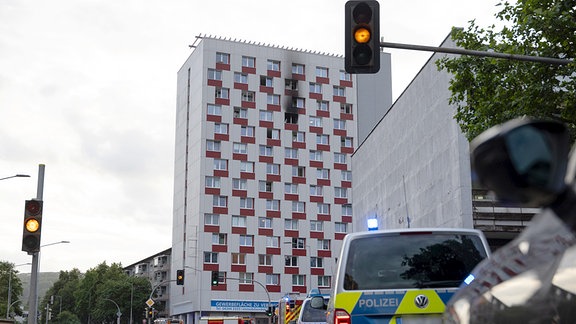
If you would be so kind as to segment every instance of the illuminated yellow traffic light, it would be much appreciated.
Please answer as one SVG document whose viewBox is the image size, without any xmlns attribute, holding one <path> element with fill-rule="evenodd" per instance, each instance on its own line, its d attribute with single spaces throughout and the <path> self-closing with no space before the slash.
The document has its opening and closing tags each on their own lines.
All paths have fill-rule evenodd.
<svg viewBox="0 0 576 324">
<path fill-rule="evenodd" d="M 25 211 L 23 229 L 22 247 L 22 251 L 30 253 L 38 252 L 40 249 L 41 223 L 42 217 L 42 212 L 43 202 L 40 200 L 27 200 L 25 203 Z"/>
<path fill-rule="evenodd" d="M 345 5 L 345 70 L 349 73 L 377 73 L 380 68 L 379 11 L 379 3 L 375 0 L 368 0 L 364 1 L 350 0 Z"/>
<path fill-rule="evenodd" d="M 182 269 L 180 269 L 176 271 L 176 284 L 179 285 L 184 285 L 184 270 Z"/>
</svg>

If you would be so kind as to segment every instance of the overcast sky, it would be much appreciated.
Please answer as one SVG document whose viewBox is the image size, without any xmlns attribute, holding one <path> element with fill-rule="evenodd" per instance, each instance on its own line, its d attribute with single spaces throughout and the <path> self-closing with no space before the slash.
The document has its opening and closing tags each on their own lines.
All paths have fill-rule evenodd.
<svg viewBox="0 0 576 324">
<path fill-rule="evenodd" d="M 202 0 L 0 0 L 0 178 L 22 173 L 32 177 L 0 180 L 0 260 L 20 264 L 30 262 L 32 257 L 21 251 L 24 200 L 37 197 L 38 165 L 45 164 L 43 233 L 42 245 L 67 240 L 72 243 L 54 245 L 43 248 L 40 260 L 40 271 L 87 270 L 105 261 L 109 264 L 116 262 L 126 266 L 171 247 L 174 134 L 176 90 L 176 73 L 190 53 L 196 35 L 207 34 L 343 55 L 344 0 L 293 0 L 289 1 L 237 0 L 206 1 Z M 465 27 L 472 18 L 484 26 L 493 23 L 497 9 L 495 0 L 381 0 L 381 35 L 385 41 L 436 46 L 447 36 L 452 26 Z M 392 55 L 393 96 L 397 98 L 431 54 L 398 50 L 388 50 Z M 16 268 L 21 272 L 30 272 L 30 265 Z"/>
</svg>

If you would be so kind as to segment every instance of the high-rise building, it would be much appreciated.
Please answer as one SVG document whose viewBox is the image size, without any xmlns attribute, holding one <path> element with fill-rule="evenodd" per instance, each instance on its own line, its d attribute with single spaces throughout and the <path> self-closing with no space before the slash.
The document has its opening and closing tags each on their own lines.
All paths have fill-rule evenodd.
<svg viewBox="0 0 576 324">
<path fill-rule="evenodd" d="M 364 77 L 345 73 L 343 56 L 209 37 L 200 37 L 192 53 L 178 72 L 177 98 L 172 260 L 172 271 L 184 269 L 184 285 L 171 284 L 170 314 L 185 319 L 187 323 L 197 323 L 200 316 L 241 316 L 255 318 L 257 323 L 269 323 L 265 313 L 269 301 L 276 305 L 282 297 L 301 301 L 312 288 L 324 293 L 329 293 L 342 238 L 352 230 L 352 187 L 351 156 L 358 143 L 358 133 L 367 134 L 391 105 L 390 64 L 389 55 L 382 53 L 381 73 Z M 370 91 L 370 97 L 362 99 L 357 95 L 358 85 L 364 82 L 379 91 Z M 358 103 L 364 101 L 367 106 L 359 113 Z M 212 284 L 213 272 L 217 273 L 218 285 Z M 358 120 L 367 120 L 360 133 Z"/>
</svg>

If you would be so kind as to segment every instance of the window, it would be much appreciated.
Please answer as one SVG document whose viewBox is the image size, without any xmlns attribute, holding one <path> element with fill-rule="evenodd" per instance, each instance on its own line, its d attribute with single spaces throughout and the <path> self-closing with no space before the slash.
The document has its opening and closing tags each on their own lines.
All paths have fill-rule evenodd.
<svg viewBox="0 0 576 324">
<path fill-rule="evenodd" d="M 280 71 L 280 61 L 272 60 L 267 60 L 267 70 L 276 71 Z"/>
<path fill-rule="evenodd" d="M 296 113 L 289 112 L 285 112 L 284 119 L 285 123 L 290 124 L 297 124 L 298 122 L 298 114 Z"/>
<path fill-rule="evenodd" d="M 347 198 L 347 188 L 337 187 L 335 187 L 334 190 L 334 197 L 337 198 Z"/>
<path fill-rule="evenodd" d="M 240 154 L 247 154 L 247 144 L 241 143 L 234 143 L 233 146 L 233 153 Z"/>
<path fill-rule="evenodd" d="M 239 240 L 239 245 L 242 246 L 253 246 L 253 243 L 254 239 L 253 235 L 240 235 Z"/>
<path fill-rule="evenodd" d="M 225 196 L 213 196 L 213 206 L 216 207 L 226 207 L 227 205 L 227 197 Z"/>
<path fill-rule="evenodd" d="M 262 192 L 272 192 L 273 184 L 272 182 L 266 181 L 259 181 L 259 191 Z"/>
<path fill-rule="evenodd" d="M 260 121 L 273 121 L 273 114 L 271 111 L 261 110 L 259 112 Z"/>
<path fill-rule="evenodd" d="M 254 162 L 242 161 L 241 160 L 240 167 L 240 171 L 246 173 L 253 173 L 254 171 Z"/>
<path fill-rule="evenodd" d="M 351 204 L 345 204 L 341 206 L 342 208 L 342 215 L 345 216 L 352 216 L 352 208 Z"/>
<path fill-rule="evenodd" d="M 279 285 L 279 274 L 266 274 L 266 285 L 275 285 L 275 286 Z"/>
<path fill-rule="evenodd" d="M 297 249 L 304 249 L 306 246 L 305 242 L 306 243 L 304 238 L 292 238 L 290 242 L 292 248 Z"/>
<path fill-rule="evenodd" d="M 341 140 L 341 145 L 342 147 L 346 147 L 351 148 L 353 145 L 353 139 L 350 137 L 342 137 Z"/>
<path fill-rule="evenodd" d="M 298 74 L 303 75 L 305 72 L 305 66 L 301 64 L 292 63 L 292 74 Z"/>
<path fill-rule="evenodd" d="M 298 257 L 296 256 L 285 256 L 285 266 L 290 267 L 297 267 L 298 265 Z"/>
<path fill-rule="evenodd" d="M 252 91 L 242 91 L 241 98 L 242 101 L 251 102 L 255 102 L 255 93 Z"/>
<path fill-rule="evenodd" d="M 253 68 L 255 67 L 255 59 L 254 57 L 242 56 L 242 67 L 246 67 Z"/>
<path fill-rule="evenodd" d="M 238 190 L 246 190 L 247 188 L 247 180 L 245 179 L 233 179 L 233 189 Z"/>
<path fill-rule="evenodd" d="M 310 126 L 317 127 L 322 127 L 322 118 L 320 117 L 310 116 L 309 118 L 309 122 Z"/>
<path fill-rule="evenodd" d="M 280 138 L 280 130 L 276 129 L 267 129 L 267 137 L 268 139 L 279 140 Z"/>
<path fill-rule="evenodd" d="M 214 159 L 214 170 L 227 170 L 227 160 L 221 159 Z"/>
<path fill-rule="evenodd" d="M 322 92 L 322 85 L 318 83 L 314 83 L 312 82 L 310 83 L 309 92 L 312 93 L 316 93 L 321 94 Z"/>
<path fill-rule="evenodd" d="M 326 179 L 326 180 L 330 178 L 329 175 L 329 169 L 318 168 L 316 173 L 317 177 L 317 179 Z"/>
<path fill-rule="evenodd" d="M 225 124 L 216 123 L 214 126 L 214 133 L 217 134 L 228 134 L 228 126 L 229 125 Z"/>
<path fill-rule="evenodd" d="M 297 177 L 305 177 L 305 167 L 299 166 L 293 166 L 292 169 L 292 176 Z"/>
<path fill-rule="evenodd" d="M 310 153 L 310 160 L 313 161 L 323 161 L 323 152 L 321 151 L 311 150 Z"/>
<path fill-rule="evenodd" d="M 219 245 L 226 245 L 227 243 L 227 234 L 223 233 L 213 233 L 212 236 L 212 244 Z"/>
<path fill-rule="evenodd" d="M 328 145 L 329 143 L 329 135 L 321 134 L 316 134 L 316 144 Z"/>
<path fill-rule="evenodd" d="M 279 211 L 279 208 L 280 204 L 279 200 L 272 200 L 268 199 L 270 200 L 266 200 L 266 210 L 271 211 Z"/>
<path fill-rule="evenodd" d="M 341 113 L 352 114 L 352 104 L 341 104 Z"/>
<path fill-rule="evenodd" d="M 298 194 L 298 184 L 287 183 L 286 182 L 284 187 L 285 189 L 285 194 Z"/>
<path fill-rule="evenodd" d="M 292 138 L 293 142 L 297 142 L 304 143 L 305 141 L 305 133 L 303 132 L 294 131 L 292 134 Z"/>
<path fill-rule="evenodd" d="M 266 266 L 272 266 L 272 255 L 260 254 L 259 257 L 259 265 Z"/>
<path fill-rule="evenodd" d="M 330 250 L 330 245 L 331 247 L 330 240 L 326 239 L 318 239 L 317 244 L 317 249 L 320 250 Z"/>
<path fill-rule="evenodd" d="M 334 129 L 345 130 L 346 130 L 346 121 L 344 120 L 338 119 L 334 119 Z"/>
<path fill-rule="evenodd" d="M 310 231 L 314 231 L 321 232 L 323 231 L 323 223 L 322 221 L 312 220 L 310 222 Z"/>
<path fill-rule="evenodd" d="M 313 268 L 323 268 L 323 258 L 317 257 L 311 257 L 310 260 L 310 267 Z"/>
<path fill-rule="evenodd" d="M 317 206 L 318 214 L 326 214 L 326 215 L 330 213 L 330 208 L 329 204 L 323 203 L 318 203 Z"/>
<path fill-rule="evenodd" d="M 280 105 L 280 95 L 271 94 L 267 94 L 267 104 L 272 105 Z"/>
<path fill-rule="evenodd" d="M 218 262 L 218 253 L 212 252 L 204 252 L 204 263 L 208 263 L 217 264 Z"/>
<path fill-rule="evenodd" d="M 247 84 L 248 82 L 248 75 L 246 74 L 236 72 L 235 74 L 234 72 L 234 82 L 238 83 Z"/>
<path fill-rule="evenodd" d="M 303 98 L 297 97 L 293 97 L 292 100 L 292 107 L 299 108 L 305 108 L 305 99 Z"/>
<path fill-rule="evenodd" d="M 288 79 L 286 79 L 285 82 L 285 89 L 287 90 L 298 91 L 298 80 Z"/>
<path fill-rule="evenodd" d="M 207 140 L 206 143 L 207 147 L 207 151 L 218 152 L 220 152 L 221 148 L 221 142 L 219 141 Z"/>
<path fill-rule="evenodd" d="M 252 198 L 246 198 L 242 197 L 244 198 L 240 198 L 240 208 L 243 209 L 254 209 L 254 199 Z"/>
<path fill-rule="evenodd" d="M 283 227 L 287 230 L 298 230 L 298 220 L 296 219 L 285 219 L 285 227 Z"/>
<path fill-rule="evenodd" d="M 270 247 L 277 248 L 279 247 L 280 237 L 276 236 L 270 236 L 266 237 L 266 247 Z"/>
<path fill-rule="evenodd" d="M 215 177 L 207 176 L 205 179 L 205 187 L 210 188 L 220 188 L 221 182 L 221 181 L 220 177 Z"/>
<path fill-rule="evenodd" d="M 346 72 L 345 70 L 340 70 L 340 80 L 345 81 L 351 81 L 352 79 L 351 74 Z"/>
<path fill-rule="evenodd" d="M 272 228 L 272 219 L 270 218 L 263 217 L 259 217 L 259 228 Z"/>
<path fill-rule="evenodd" d="M 230 55 L 226 53 L 217 52 L 216 55 L 216 62 L 218 63 L 229 64 Z"/>
<path fill-rule="evenodd" d="M 234 107 L 234 118 L 240 118 L 247 119 L 248 117 L 248 110 L 244 108 L 238 107 Z"/>
<path fill-rule="evenodd" d="M 208 79 L 213 80 L 222 80 L 222 72 L 219 70 L 212 69 L 208 69 Z"/>
<path fill-rule="evenodd" d="M 252 126 L 241 126 L 241 136 L 248 137 L 254 137 L 254 132 L 255 128 Z"/>
<path fill-rule="evenodd" d="M 328 68 L 322 67 L 316 67 L 316 75 L 317 77 L 328 78 Z"/>
<path fill-rule="evenodd" d="M 272 77 L 264 76 L 260 76 L 260 85 L 266 87 L 273 87 L 273 79 Z"/>
<path fill-rule="evenodd" d="M 207 111 L 208 115 L 214 115 L 221 116 L 222 113 L 222 109 L 220 105 L 207 104 Z"/>
<path fill-rule="evenodd" d="M 325 111 L 329 111 L 329 102 L 327 101 L 317 100 L 317 110 Z"/>
<path fill-rule="evenodd" d="M 204 224 L 207 225 L 219 225 L 219 216 L 221 215 L 215 214 L 205 214 L 204 219 Z"/>
<path fill-rule="evenodd" d="M 342 170 L 341 173 L 341 180 L 344 181 L 352 181 L 352 172 L 347 170 Z"/>
<path fill-rule="evenodd" d="M 231 263 L 235 265 L 245 265 L 246 263 L 246 254 L 244 253 L 232 253 L 231 256 Z"/>
<path fill-rule="evenodd" d="M 305 285 L 304 280 L 305 282 L 305 277 L 306 276 L 302 275 L 293 274 L 292 277 L 292 285 L 295 286 L 303 286 Z"/>
<path fill-rule="evenodd" d="M 285 158 L 290 159 L 298 159 L 299 154 L 298 153 L 298 149 L 290 148 L 285 148 Z"/>
<path fill-rule="evenodd" d="M 346 162 L 346 154 L 340 153 L 335 152 L 334 155 L 334 163 L 345 164 Z"/>
<path fill-rule="evenodd" d="M 239 283 L 242 284 L 252 284 L 254 283 L 253 278 L 253 273 L 239 273 Z"/>
<path fill-rule="evenodd" d="M 300 201 L 292 201 L 292 212 L 297 213 L 304 213 L 305 211 L 305 203 Z"/>
<path fill-rule="evenodd" d="M 310 188 L 310 195 L 313 196 L 323 196 L 323 187 L 321 186 L 311 185 Z"/>
<path fill-rule="evenodd" d="M 259 147 L 260 156 L 273 156 L 273 147 L 269 146 L 261 145 Z"/>
<path fill-rule="evenodd" d="M 344 87 L 334 86 L 333 89 L 333 95 L 335 96 L 339 96 L 344 97 L 345 95 L 345 89 Z"/>
<path fill-rule="evenodd" d="M 336 222 L 334 226 L 335 226 L 335 232 L 338 233 L 347 233 L 347 223 Z"/>
<path fill-rule="evenodd" d="M 216 88 L 215 91 L 215 97 L 221 99 L 229 99 L 229 89 L 227 88 Z"/>
<path fill-rule="evenodd" d="M 331 285 L 331 276 L 318 276 L 318 287 L 330 287 Z"/>
</svg>

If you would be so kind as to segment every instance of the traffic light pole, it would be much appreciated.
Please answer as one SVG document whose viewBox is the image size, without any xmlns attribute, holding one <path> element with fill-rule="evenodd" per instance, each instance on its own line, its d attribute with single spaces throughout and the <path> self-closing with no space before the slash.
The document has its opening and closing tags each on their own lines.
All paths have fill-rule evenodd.
<svg viewBox="0 0 576 324">
<path fill-rule="evenodd" d="M 169 282 L 173 282 L 177 281 L 173 279 L 171 280 L 166 280 L 159 283 L 155 286 L 153 287 L 149 296 L 149 300 L 152 300 L 152 296 L 155 290 L 162 285 Z M 147 318 L 147 323 L 150 324 L 151 324 L 151 318 Z M 152 307 L 150 306 L 149 306 L 150 308 Z"/>
<path fill-rule="evenodd" d="M 29 308 L 28 320 L 28 324 L 37 324 L 37 316 L 38 312 L 37 307 L 37 299 L 38 301 L 37 292 L 38 279 L 39 257 L 39 252 L 32 252 L 32 262 L 30 282 L 30 288 L 28 308 Z M 39 168 L 38 176 L 37 195 L 37 200 L 43 200 L 43 195 L 44 177 L 45 165 L 40 163 Z"/>
</svg>

